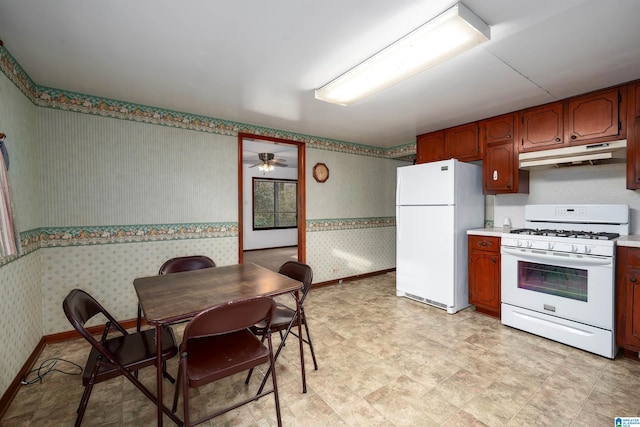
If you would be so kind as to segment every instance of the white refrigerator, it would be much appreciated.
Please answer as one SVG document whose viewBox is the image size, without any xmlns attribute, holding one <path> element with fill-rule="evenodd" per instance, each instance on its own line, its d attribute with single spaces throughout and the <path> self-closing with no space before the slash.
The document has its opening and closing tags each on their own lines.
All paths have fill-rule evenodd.
<svg viewBox="0 0 640 427">
<path fill-rule="evenodd" d="M 396 294 L 441 308 L 452 314 L 469 306 L 468 291 L 467 230 L 484 227 L 484 197 L 482 193 L 482 166 L 450 159 L 446 160 L 397 168 L 396 215 L 397 241 L 396 254 Z"/>
</svg>

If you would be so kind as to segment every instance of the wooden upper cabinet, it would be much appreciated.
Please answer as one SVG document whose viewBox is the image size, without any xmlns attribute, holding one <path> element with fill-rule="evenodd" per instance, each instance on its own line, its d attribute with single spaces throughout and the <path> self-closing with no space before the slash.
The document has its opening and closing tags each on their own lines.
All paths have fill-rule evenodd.
<svg viewBox="0 0 640 427">
<path fill-rule="evenodd" d="M 445 135 L 443 131 L 439 131 L 417 136 L 416 149 L 416 163 L 426 163 L 435 161 L 444 160 L 445 146 Z"/>
<path fill-rule="evenodd" d="M 570 145 L 578 145 L 615 139 L 626 135 L 626 129 L 624 125 L 625 119 L 621 114 L 621 105 L 626 99 L 626 89 L 613 89 L 583 96 L 572 98 L 567 102 L 567 124 L 565 141 Z"/>
<path fill-rule="evenodd" d="M 485 120 L 480 122 L 480 133 L 483 144 L 483 194 L 528 193 L 529 172 L 524 170 L 519 170 L 518 153 L 516 142 L 518 113 L 512 113 Z"/>
<path fill-rule="evenodd" d="M 492 194 L 509 193 L 514 192 L 515 185 L 514 180 L 516 179 L 515 170 L 517 166 L 517 154 L 515 151 L 513 142 L 504 142 L 496 144 L 488 145 L 485 149 L 485 158 L 483 161 L 483 170 L 484 194 Z"/>
<path fill-rule="evenodd" d="M 629 94 L 633 93 L 634 99 L 636 100 L 640 99 L 640 83 L 636 83 L 629 88 Z M 635 108 L 629 109 L 634 112 L 633 113 L 633 117 L 638 118 L 640 118 L 640 102 L 635 101 Z"/>
<path fill-rule="evenodd" d="M 505 115 L 483 121 L 484 129 L 484 140 L 485 144 L 489 144 L 506 141 L 512 141 L 516 138 L 515 131 L 515 126 L 516 114 L 507 114 Z"/>
<path fill-rule="evenodd" d="M 479 133 L 478 122 L 467 124 L 451 128 L 445 131 L 445 158 L 454 158 L 460 161 L 474 161 L 482 159 L 482 154 L 481 145 L 479 139 Z"/>
<path fill-rule="evenodd" d="M 640 189 L 640 82 L 635 82 L 630 85 L 628 89 L 628 112 L 627 121 L 628 125 L 626 139 L 627 137 L 627 188 L 633 190 Z"/>
<path fill-rule="evenodd" d="M 564 109 L 562 101 L 525 110 L 522 113 L 522 133 L 520 150 L 524 152 L 529 151 L 558 148 L 564 145 L 564 119 L 563 113 Z"/>
</svg>

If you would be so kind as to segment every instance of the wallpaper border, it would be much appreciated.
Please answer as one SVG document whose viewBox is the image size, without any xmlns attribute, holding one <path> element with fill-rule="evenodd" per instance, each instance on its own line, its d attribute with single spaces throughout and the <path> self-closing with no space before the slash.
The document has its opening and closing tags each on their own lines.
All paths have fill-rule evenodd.
<svg viewBox="0 0 640 427">
<path fill-rule="evenodd" d="M 235 136 L 239 133 L 247 133 L 284 139 L 304 143 L 311 148 L 375 157 L 395 159 L 416 154 L 416 142 L 389 148 L 376 147 L 262 127 L 198 115 L 180 112 L 73 92 L 37 85 L 15 59 L 0 40 L 0 69 L 32 103 L 41 107 L 101 116 L 184 129 Z"/>
<path fill-rule="evenodd" d="M 178 240 L 238 237 L 238 223 L 228 223 L 155 224 L 116 226 L 53 227 L 33 229 L 20 233 L 22 250 L 20 254 L 8 257 L 0 258 L 0 267 L 5 265 L 40 248 L 81 246 Z M 395 227 L 395 217 L 372 217 L 370 218 L 352 218 L 320 219 L 306 220 L 306 233 L 328 231 L 351 230 L 372 228 Z"/>
<path fill-rule="evenodd" d="M 348 230 L 370 228 L 395 227 L 395 216 L 391 217 L 381 217 L 359 218 L 327 219 L 323 219 L 307 220 L 306 228 L 306 232 L 332 231 L 341 230 Z"/>
</svg>

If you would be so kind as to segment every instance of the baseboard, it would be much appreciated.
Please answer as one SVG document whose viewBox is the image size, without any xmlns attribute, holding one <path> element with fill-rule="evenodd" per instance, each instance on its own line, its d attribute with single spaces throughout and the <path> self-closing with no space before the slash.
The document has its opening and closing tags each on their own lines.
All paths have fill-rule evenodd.
<svg viewBox="0 0 640 427">
<path fill-rule="evenodd" d="M 36 347 L 6 391 L 0 399 L 0 419 L 2 419 L 19 390 L 20 389 L 22 380 L 27 373 L 31 370 L 38 358 L 44 349 L 46 345 L 45 337 L 42 337 L 36 346 Z"/>
<path fill-rule="evenodd" d="M 395 268 L 390 268 L 392 269 L 387 269 L 358 275 L 350 276 L 323 282 L 313 283 L 312 288 L 316 288 L 326 286 L 340 284 L 345 282 L 359 280 L 365 278 L 383 275 L 396 270 Z"/>
<path fill-rule="evenodd" d="M 76 339 L 81 338 L 81 334 L 74 330 L 48 335 L 43 338 L 47 344 L 62 342 Z M 137 323 L 137 319 L 132 319 L 119 322 L 122 326 L 126 329 L 134 328 Z M 88 327 L 87 330 L 93 335 L 98 335 L 102 333 L 104 329 L 104 325 L 97 325 L 99 326 Z M 142 325 L 147 325 L 143 318 Z"/>
<path fill-rule="evenodd" d="M 263 248 L 247 249 L 243 249 L 243 252 L 266 251 L 264 250 L 278 249 L 295 248 L 298 246 L 296 245 L 284 245 L 286 246 L 267 247 Z"/>
</svg>

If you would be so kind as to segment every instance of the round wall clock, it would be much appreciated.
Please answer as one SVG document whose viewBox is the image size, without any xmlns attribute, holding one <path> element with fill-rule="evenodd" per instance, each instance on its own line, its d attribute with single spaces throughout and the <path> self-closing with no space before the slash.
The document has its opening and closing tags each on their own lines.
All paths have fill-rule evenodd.
<svg viewBox="0 0 640 427">
<path fill-rule="evenodd" d="M 329 170 L 325 163 L 317 163 L 313 168 L 313 176 L 317 182 L 323 183 L 328 180 L 329 176 Z"/>
</svg>

